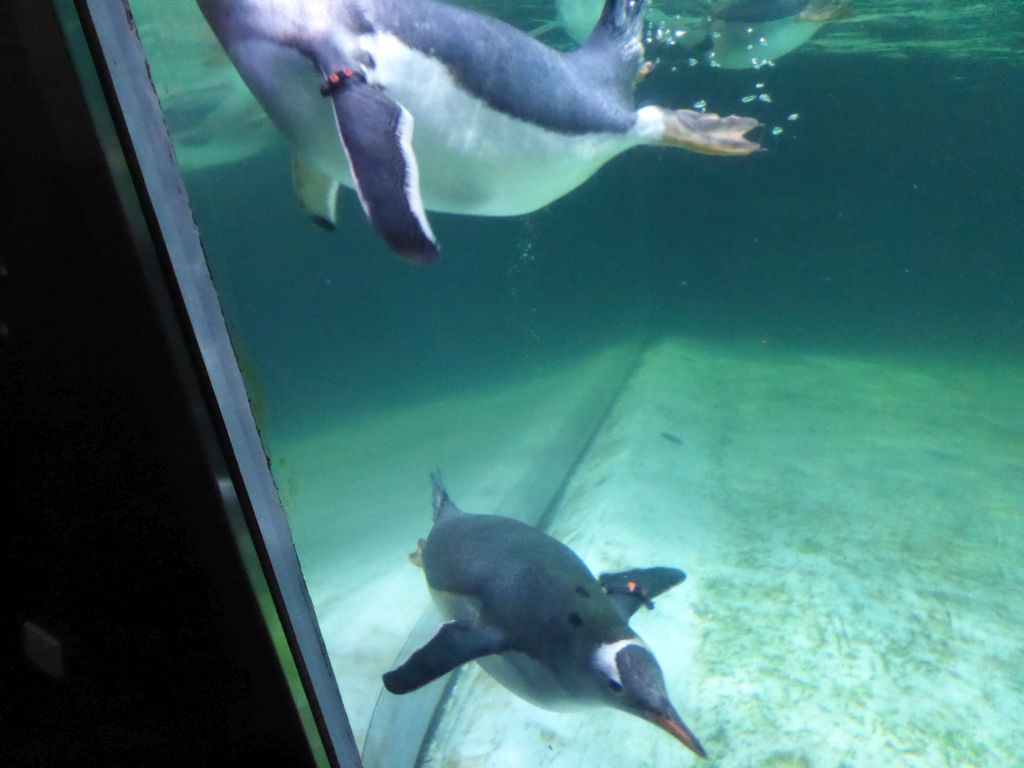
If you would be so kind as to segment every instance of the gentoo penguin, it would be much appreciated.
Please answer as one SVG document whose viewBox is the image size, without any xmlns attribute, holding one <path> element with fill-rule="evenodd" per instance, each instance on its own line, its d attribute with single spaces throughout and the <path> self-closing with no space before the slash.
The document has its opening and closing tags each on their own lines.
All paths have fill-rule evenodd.
<svg viewBox="0 0 1024 768">
<path fill-rule="evenodd" d="M 433 637 L 397 668 L 382 675 L 387 690 L 398 695 L 412 691 L 469 661 L 476 660 L 493 678 L 523 698 L 547 709 L 572 709 L 588 705 L 609 705 L 657 724 L 703 758 L 707 754 L 676 712 L 667 695 L 662 672 L 651 650 L 627 623 L 641 604 L 651 609 L 653 598 L 686 579 L 682 570 L 660 567 L 605 574 L 596 579 L 581 559 L 566 545 L 526 524 L 501 516 L 466 514 L 451 501 L 438 474 L 432 474 L 434 519 L 433 529 L 410 558 L 423 568 L 433 600 L 447 620 Z"/>
<path fill-rule="evenodd" d="M 850 0 L 726 0 L 720 3 L 713 0 L 660 0 L 647 16 L 661 39 L 665 38 L 705 54 L 712 66 L 733 69 L 759 68 L 782 57 L 803 45 L 825 24 L 851 15 Z M 584 39 L 601 12 L 602 0 L 555 0 L 559 24 L 576 40 Z"/>
<path fill-rule="evenodd" d="M 743 136 L 757 125 L 754 119 L 648 106 L 633 108 L 633 84 L 644 65 L 641 37 L 645 0 L 606 0 L 598 25 L 580 50 L 561 54 L 506 23 L 433 0 L 197 0 L 205 16 L 253 94 L 294 146 L 294 178 L 300 201 L 317 222 L 333 228 L 338 184 L 354 186 L 367 217 L 384 240 L 399 254 L 421 263 L 435 259 L 439 250 L 424 210 L 505 217 L 534 211 L 578 187 L 611 158 L 638 144 L 662 144 L 708 154 L 745 155 L 760 148 Z"/>
<path fill-rule="evenodd" d="M 782 57 L 806 43 L 825 23 L 852 15 L 849 2 L 838 2 L 834 0 L 737 0 L 714 10 L 710 17 L 709 60 L 713 65 L 729 69 L 757 68 Z"/>
<path fill-rule="evenodd" d="M 580 43 L 584 42 L 594 28 L 602 12 L 603 0 L 555 0 L 556 21 L 549 23 L 533 34 L 543 33 L 552 28 L 561 27 L 574 40 Z M 656 26 L 672 17 L 676 19 L 685 18 L 701 19 L 707 17 L 710 9 L 711 0 L 652 0 L 647 7 L 647 20 Z"/>
</svg>

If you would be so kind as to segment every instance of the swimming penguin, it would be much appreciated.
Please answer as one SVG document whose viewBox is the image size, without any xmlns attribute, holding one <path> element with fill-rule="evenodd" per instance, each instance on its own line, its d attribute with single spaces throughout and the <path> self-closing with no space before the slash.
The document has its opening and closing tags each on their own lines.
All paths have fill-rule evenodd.
<svg viewBox="0 0 1024 768">
<path fill-rule="evenodd" d="M 850 3 L 831 0 L 738 0 L 717 9 L 710 15 L 709 60 L 713 65 L 729 69 L 758 68 L 766 63 L 773 62 L 803 45 L 827 22 L 851 16 Z"/>
<path fill-rule="evenodd" d="M 572 709 L 588 705 L 607 705 L 648 720 L 667 731 L 701 757 L 707 756 L 701 744 L 680 718 L 669 699 L 660 667 L 650 649 L 627 623 L 639 606 L 653 607 L 653 598 L 684 580 L 686 575 L 678 569 L 659 567 L 603 574 L 597 580 L 573 550 L 535 528 L 506 517 L 465 513 L 451 501 L 438 474 L 432 474 L 434 523 L 428 536 L 410 558 L 424 569 L 431 596 L 447 620 L 432 638 L 399 667 L 382 675 L 387 690 L 398 695 L 412 691 L 474 659 L 496 680 L 526 700 L 548 709 Z"/>
<path fill-rule="evenodd" d="M 804 45 L 825 23 L 852 16 L 850 0 L 727 0 L 723 4 L 712 0 L 660 0 L 658 8 L 648 12 L 648 18 L 654 28 L 672 41 L 706 54 L 712 66 L 733 69 L 757 68 L 772 62 Z M 583 40 L 601 11 L 602 0 L 555 0 L 559 23 L 575 40 Z"/>
<path fill-rule="evenodd" d="M 555 0 L 556 21 L 549 23 L 531 34 L 535 35 L 542 34 L 552 28 L 561 27 L 575 41 L 581 43 L 585 41 L 594 28 L 602 13 L 603 0 Z M 681 20 L 685 18 L 702 19 L 707 18 L 712 0 L 660 0 L 647 4 L 647 19 L 657 28 L 670 18 L 676 21 L 673 27 L 685 28 L 691 26 Z"/>
<path fill-rule="evenodd" d="M 334 228 L 338 184 L 353 186 L 372 225 L 394 250 L 413 261 L 431 262 L 439 252 L 425 209 L 463 214 L 502 216 L 530 213 L 578 187 L 611 158 L 638 144 L 662 144 L 716 155 L 745 155 L 760 148 L 743 136 L 758 124 L 754 119 L 651 107 L 633 108 L 633 84 L 643 65 L 642 23 L 645 0 L 607 0 L 596 28 L 580 50 L 561 54 L 502 21 L 432 0 L 198 0 L 199 6 L 244 80 L 272 119 L 294 146 L 293 175 L 300 202 L 317 223 Z"/>
</svg>

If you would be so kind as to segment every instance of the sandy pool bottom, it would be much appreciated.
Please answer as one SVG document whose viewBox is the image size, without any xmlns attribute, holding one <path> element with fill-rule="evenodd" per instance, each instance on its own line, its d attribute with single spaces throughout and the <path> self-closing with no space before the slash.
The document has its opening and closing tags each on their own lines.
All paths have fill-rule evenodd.
<svg viewBox="0 0 1024 768">
<path fill-rule="evenodd" d="M 398 404 L 387 410 L 325 421 L 321 429 L 279 438 L 271 444 L 272 468 L 289 517 L 296 549 L 357 744 L 363 745 L 382 690 L 381 674 L 394 666 L 402 648 L 430 601 L 422 571 L 409 563 L 408 555 L 429 531 L 432 517 L 429 472 L 440 468 L 454 497 L 469 509 L 481 509 L 536 522 L 634 366 L 641 345 L 624 340 L 553 365 L 540 365 L 518 377 L 484 387 L 463 387 L 440 399 Z M 379 724 L 385 739 L 410 738 L 408 723 L 387 721 Z M 402 768 L 389 753 L 382 758 L 387 768 Z"/>
<path fill-rule="evenodd" d="M 710 753 L 705 763 L 649 723 L 615 711 L 547 712 L 517 699 L 472 665 L 459 678 L 422 760 L 429 768 L 740 766 L 1010 766 L 1024 755 L 1024 482 L 1024 368 L 924 364 L 792 354 L 768 348 L 729 348 L 670 338 L 648 350 L 572 479 L 550 531 L 578 551 L 595 572 L 632 566 L 673 565 L 688 571 L 689 579 L 631 622 L 658 655 L 677 709 Z"/>
</svg>

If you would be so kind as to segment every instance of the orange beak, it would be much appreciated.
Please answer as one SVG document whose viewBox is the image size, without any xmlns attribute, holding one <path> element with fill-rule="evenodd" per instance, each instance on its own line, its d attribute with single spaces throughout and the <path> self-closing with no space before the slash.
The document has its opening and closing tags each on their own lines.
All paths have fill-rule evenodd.
<svg viewBox="0 0 1024 768">
<path fill-rule="evenodd" d="M 700 743 L 674 710 L 670 709 L 665 715 L 655 715 L 651 717 L 652 722 L 675 737 L 694 753 L 703 758 L 708 757 Z"/>
</svg>

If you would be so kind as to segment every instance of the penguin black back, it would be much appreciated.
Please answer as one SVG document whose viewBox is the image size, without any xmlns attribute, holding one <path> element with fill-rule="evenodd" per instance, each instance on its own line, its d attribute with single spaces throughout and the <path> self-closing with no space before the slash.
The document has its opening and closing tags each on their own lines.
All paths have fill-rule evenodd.
<svg viewBox="0 0 1024 768">
<path fill-rule="evenodd" d="M 516 641 L 523 652 L 556 639 L 559 644 L 571 644 L 582 637 L 591 641 L 610 642 L 634 636 L 608 599 L 598 582 L 584 562 L 567 546 L 534 528 L 512 519 L 498 516 L 462 514 L 443 518 L 433 527 L 423 549 L 423 564 L 429 587 L 436 592 L 471 596 L 481 619 L 507 630 L 521 629 L 523 615 L 539 617 Z"/>
<path fill-rule="evenodd" d="M 495 110 L 542 127 L 565 134 L 627 131 L 634 123 L 632 87 L 642 60 L 643 49 L 640 38 L 645 0 L 606 0 L 605 10 L 592 38 L 578 51 L 567 57 L 497 20 L 484 17 L 461 8 L 427 0 L 376 0 L 375 26 L 401 38 L 408 45 L 441 61 L 461 87 Z M 605 97 L 595 97 L 595 86 L 608 86 L 612 89 L 599 90 Z M 545 88 L 536 87 L 543 80 Z"/>
</svg>

